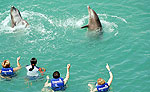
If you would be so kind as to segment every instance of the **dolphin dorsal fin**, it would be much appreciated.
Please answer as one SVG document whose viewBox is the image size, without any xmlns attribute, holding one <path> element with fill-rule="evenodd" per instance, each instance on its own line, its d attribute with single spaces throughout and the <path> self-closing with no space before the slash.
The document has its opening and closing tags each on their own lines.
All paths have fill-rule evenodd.
<svg viewBox="0 0 150 92">
<path fill-rule="evenodd" d="M 87 25 L 84 26 L 80 28 L 87 28 L 89 26 Z"/>
</svg>

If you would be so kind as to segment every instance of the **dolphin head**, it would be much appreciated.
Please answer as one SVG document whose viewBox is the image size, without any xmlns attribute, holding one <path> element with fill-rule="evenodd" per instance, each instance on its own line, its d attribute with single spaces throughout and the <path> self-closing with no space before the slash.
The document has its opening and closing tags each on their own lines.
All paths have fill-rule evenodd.
<svg viewBox="0 0 150 92">
<path fill-rule="evenodd" d="M 16 16 L 20 16 L 21 17 L 20 11 L 16 8 L 13 6 L 11 8 L 11 13 L 10 11 L 11 15 L 11 16 L 15 17 Z"/>
<path fill-rule="evenodd" d="M 11 8 L 12 12 L 14 9 L 16 12 L 16 9 L 13 5 Z"/>
<path fill-rule="evenodd" d="M 94 30 L 101 29 L 101 27 L 102 27 L 98 16 L 94 10 L 89 7 L 91 6 L 87 6 L 89 15 L 89 19 L 88 28 L 90 30 Z"/>
<path fill-rule="evenodd" d="M 94 12 L 95 14 L 94 10 L 91 9 L 90 6 L 87 6 L 89 15 L 89 18 L 94 18 Z"/>
<path fill-rule="evenodd" d="M 88 10 L 89 14 L 90 12 L 90 8 L 91 10 L 90 6 L 87 6 Z"/>
<path fill-rule="evenodd" d="M 88 30 L 97 30 L 97 29 L 101 31 L 102 25 L 101 24 L 98 16 L 94 10 L 89 7 L 91 6 L 87 6 L 89 15 L 89 19 L 88 24 L 80 28 L 88 28 Z"/>
<path fill-rule="evenodd" d="M 21 15 L 18 9 L 13 6 L 12 5 L 10 12 L 11 18 L 11 22 L 12 28 L 18 24 L 22 19 Z"/>
</svg>

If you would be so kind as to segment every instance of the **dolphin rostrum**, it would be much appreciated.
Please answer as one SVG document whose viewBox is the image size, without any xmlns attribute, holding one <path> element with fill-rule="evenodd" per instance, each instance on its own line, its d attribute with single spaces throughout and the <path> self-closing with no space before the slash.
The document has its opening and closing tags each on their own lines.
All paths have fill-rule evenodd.
<svg viewBox="0 0 150 92">
<path fill-rule="evenodd" d="M 98 17 L 98 16 L 94 10 L 89 7 L 91 6 L 87 6 L 89 15 L 89 20 L 88 24 L 80 28 L 89 28 L 87 29 L 92 31 L 95 30 L 100 30 L 101 32 L 102 27 L 101 23 Z"/>
<path fill-rule="evenodd" d="M 26 27 L 29 25 L 28 22 L 23 19 L 22 18 L 20 13 L 18 9 L 13 6 L 12 6 L 10 11 L 11 17 L 11 27 L 13 28 L 18 25 L 22 25 Z"/>
</svg>

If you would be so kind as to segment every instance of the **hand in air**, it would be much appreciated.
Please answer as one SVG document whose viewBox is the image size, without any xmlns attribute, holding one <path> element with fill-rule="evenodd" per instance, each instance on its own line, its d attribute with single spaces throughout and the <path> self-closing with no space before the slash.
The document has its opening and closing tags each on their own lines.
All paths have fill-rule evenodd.
<svg viewBox="0 0 150 92">
<path fill-rule="evenodd" d="M 17 59 L 18 62 L 20 59 L 20 55 Z"/>
<path fill-rule="evenodd" d="M 72 65 L 68 64 L 67 65 L 67 69 L 70 69 L 70 66 Z"/>
<path fill-rule="evenodd" d="M 110 70 L 109 65 L 107 63 L 106 67 L 109 72 Z"/>
<path fill-rule="evenodd" d="M 92 87 L 92 84 L 88 84 L 89 87 Z"/>
<path fill-rule="evenodd" d="M 49 76 L 47 74 L 46 79 L 49 80 Z"/>
</svg>

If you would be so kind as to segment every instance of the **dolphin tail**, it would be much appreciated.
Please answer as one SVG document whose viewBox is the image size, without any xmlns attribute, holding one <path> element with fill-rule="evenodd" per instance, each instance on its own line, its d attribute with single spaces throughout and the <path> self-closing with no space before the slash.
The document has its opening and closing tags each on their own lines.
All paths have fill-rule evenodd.
<svg viewBox="0 0 150 92">
<path fill-rule="evenodd" d="M 84 25 L 86 26 L 81 27 L 81 29 L 84 28 L 88 27 L 88 25 Z"/>
</svg>

